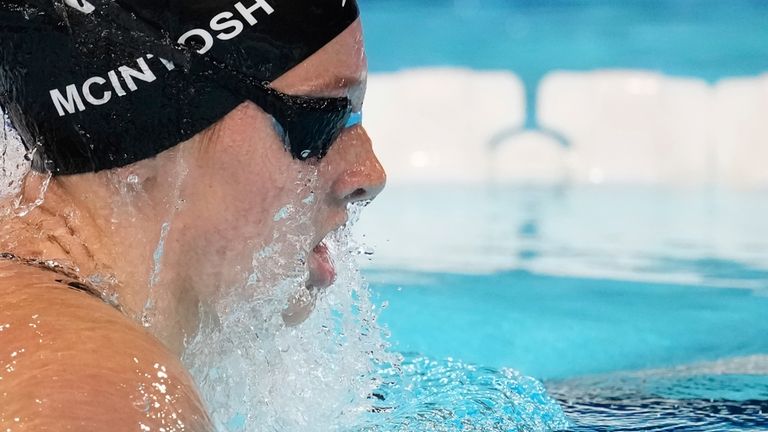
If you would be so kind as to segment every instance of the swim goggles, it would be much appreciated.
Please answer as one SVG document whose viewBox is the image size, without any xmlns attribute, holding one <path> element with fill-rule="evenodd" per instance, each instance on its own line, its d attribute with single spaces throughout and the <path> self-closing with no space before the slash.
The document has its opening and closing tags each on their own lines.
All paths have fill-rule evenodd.
<svg viewBox="0 0 768 432">
<path fill-rule="evenodd" d="M 345 129 L 354 127 L 362 123 L 362 111 L 354 109 L 353 103 L 348 97 L 332 98 L 310 97 L 285 94 L 270 87 L 269 83 L 257 80 L 211 59 L 204 59 L 211 67 L 217 83 L 236 95 L 244 97 L 257 105 L 274 118 L 278 126 L 276 130 L 281 134 L 286 148 L 294 158 L 304 161 L 313 158 L 321 159 L 327 154 L 333 144 Z"/>
</svg>

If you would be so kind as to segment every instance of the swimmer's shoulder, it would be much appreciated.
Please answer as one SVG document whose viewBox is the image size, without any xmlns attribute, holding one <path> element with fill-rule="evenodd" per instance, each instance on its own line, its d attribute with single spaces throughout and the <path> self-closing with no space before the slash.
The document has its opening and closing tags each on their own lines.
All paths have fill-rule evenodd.
<svg viewBox="0 0 768 432">
<path fill-rule="evenodd" d="M 178 359 L 145 330 L 113 308 L 91 295 L 48 282 L 50 275 L 11 276 L 0 267 L 0 430 L 17 430 L 54 431 L 67 430 L 184 431 L 195 432 L 212 430 L 204 408 L 188 373 Z"/>
</svg>

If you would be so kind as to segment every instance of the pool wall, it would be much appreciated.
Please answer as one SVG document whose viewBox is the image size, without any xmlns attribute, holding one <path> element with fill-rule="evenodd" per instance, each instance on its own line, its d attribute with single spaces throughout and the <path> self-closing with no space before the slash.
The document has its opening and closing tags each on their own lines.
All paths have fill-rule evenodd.
<svg viewBox="0 0 768 432">
<path fill-rule="evenodd" d="M 465 183 L 516 182 L 597 184 L 620 183 L 721 186 L 739 188 L 768 188 L 768 121 L 768 74 L 751 77 L 724 78 L 713 84 L 698 78 L 672 77 L 655 72 L 639 70 L 553 71 L 544 77 L 538 89 L 534 122 L 526 127 L 526 108 L 529 103 L 521 78 L 511 71 L 483 71 L 446 67 L 415 69 L 392 73 L 379 73 L 371 76 L 366 104 L 366 127 L 375 142 L 376 150 L 389 173 L 390 183 Z"/>
<path fill-rule="evenodd" d="M 361 0 L 371 72 L 370 89 L 366 105 L 366 125 L 390 174 L 390 184 L 516 182 L 531 183 L 630 183 L 758 189 L 768 187 L 768 172 L 762 163 L 768 157 L 768 60 L 768 3 L 745 0 L 629 0 L 613 1 L 591 0 L 419 0 Z"/>
</svg>

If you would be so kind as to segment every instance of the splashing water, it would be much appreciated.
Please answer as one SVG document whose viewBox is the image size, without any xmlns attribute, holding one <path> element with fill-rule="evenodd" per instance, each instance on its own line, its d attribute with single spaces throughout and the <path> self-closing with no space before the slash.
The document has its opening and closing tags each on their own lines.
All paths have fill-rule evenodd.
<svg viewBox="0 0 768 432">
<path fill-rule="evenodd" d="M 187 349 L 185 360 L 197 380 L 218 429 L 224 431 L 323 431 L 346 430 L 359 423 L 361 417 L 373 407 L 372 393 L 379 383 L 375 376 L 378 365 L 396 362 L 396 356 L 387 353 L 384 335 L 376 323 L 376 308 L 357 268 L 348 227 L 335 233 L 327 241 L 329 249 L 336 257 L 337 282 L 319 297 L 314 311 L 305 322 L 295 327 L 286 327 L 281 315 L 296 287 L 304 287 L 306 272 L 295 272 L 267 291 L 255 289 L 251 291 L 262 294 L 239 304 L 228 303 L 225 315 L 219 315 L 219 322 L 200 332 Z M 261 272 L 259 280 L 268 280 Z"/>
<path fill-rule="evenodd" d="M 400 432 L 413 431 L 468 432 L 526 432 L 563 430 L 569 427 L 569 423 L 562 409 L 547 393 L 543 385 L 536 380 L 509 369 L 496 370 L 491 368 L 484 368 L 452 360 L 438 361 L 421 356 L 409 355 L 401 365 L 382 372 L 386 382 L 375 394 L 379 400 L 368 419 L 372 424 L 360 429 L 365 432 Z"/>
<path fill-rule="evenodd" d="M 16 195 L 20 190 L 22 180 L 30 168 L 30 159 L 20 137 L 11 124 L 9 117 L 0 108 L 0 117 L 2 120 L 2 128 L 0 131 L 0 200 Z M 5 209 L 6 212 L 11 209 Z"/>
<path fill-rule="evenodd" d="M 358 256 L 370 253 L 352 239 L 350 223 L 325 241 L 334 257 L 338 275 L 336 283 L 317 298 L 314 311 L 305 322 L 295 327 L 286 326 L 281 315 L 293 292 L 304 284 L 307 272 L 290 273 L 268 291 L 252 287 L 251 291 L 263 293 L 244 302 L 230 302 L 188 346 L 184 359 L 197 380 L 218 431 L 357 431 L 374 432 L 397 431 L 541 431 L 562 429 L 568 424 L 560 407 L 548 397 L 542 385 L 511 370 L 493 371 L 453 362 L 440 363 L 419 358 L 402 363 L 402 356 L 388 352 L 387 333 L 377 323 L 378 309 L 357 265 Z M 362 206 L 355 206 L 351 211 L 351 220 L 356 221 Z M 268 271 L 261 271 L 255 279 L 265 281 Z M 257 253 L 258 258 L 275 254 L 270 250 Z"/>
<path fill-rule="evenodd" d="M 18 217 L 24 217 L 43 203 L 44 199 L 52 178 L 51 173 L 39 174 L 42 178 L 36 197 L 30 202 L 24 202 L 24 198 L 21 193 L 23 179 L 31 171 L 31 161 L 33 157 L 33 151 L 27 150 L 16 130 L 13 126 L 9 117 L 0 106 L 0 116 L 2 120 L 2 130 L 0 130 L 0 203 L 0 217 L 11 215 Z"/>
</svg>

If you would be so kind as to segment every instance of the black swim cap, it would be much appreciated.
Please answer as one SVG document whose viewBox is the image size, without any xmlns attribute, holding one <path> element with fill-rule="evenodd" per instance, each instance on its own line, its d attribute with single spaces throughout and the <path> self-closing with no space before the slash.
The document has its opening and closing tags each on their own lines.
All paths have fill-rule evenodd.
<svg viewBox="0 0 768 432">
<path fill-rule="evenodd" d="M 231 90 L 243 84 L 223 83 L 215 65 L 221 65 L 254 82 L 271 82 L 322 48 L 357 19 L 359 12 L 354 0 L 0 0 L 0 104 L 32 155 L 34 169 L 59 175 L 98 171 L 127 165 L 153 156 L 193 136 L 219 120 L 248 98 Z"/>
</svg>

